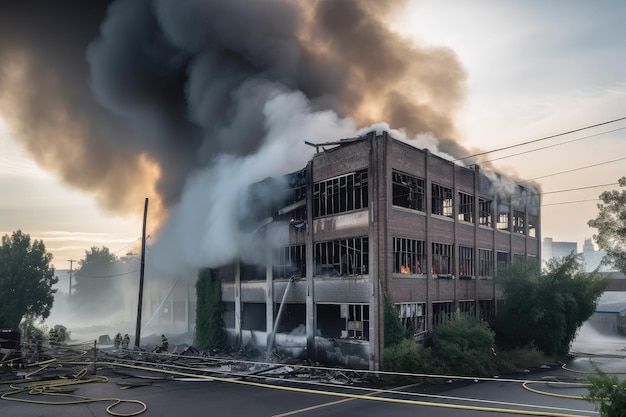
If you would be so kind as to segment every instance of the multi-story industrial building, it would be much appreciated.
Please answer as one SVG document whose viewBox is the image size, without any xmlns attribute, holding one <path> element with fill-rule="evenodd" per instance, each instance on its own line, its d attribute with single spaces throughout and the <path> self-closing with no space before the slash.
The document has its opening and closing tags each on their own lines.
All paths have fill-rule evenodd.
<svg viewBox="0 0 626 417">
<path fill-rule="evenodd" d="M 224 316 L 231 343 L 241 345 L 253 344 L 269 350 L 274 348 L 294 355 L 361 368 L 379 369 L 384 341 L 383 294 L 388 294 L 404 324 L 419 338 L 456 312 L 487 319 L 494 315 L 500 293 L 493 280 L 495 273 L 511 262 L 529 258 L 541 259 L 539 194 L 534 187 L 520 184 L 475 166 L 465 167 L 393 138 L 386 133 L 371 133 L 364 137 L 316 145 L 317 152 L 304 169 L 279 179 L 284 188 L 279 201 L 269 207 L 257 203 L 259 214 L 255 233 L 271 233 L 279 238 L 276 247 L 268 247 L 263 262 L 250 265 L 243 260 L 218 270 L 228 311 Z"/>
</svg>

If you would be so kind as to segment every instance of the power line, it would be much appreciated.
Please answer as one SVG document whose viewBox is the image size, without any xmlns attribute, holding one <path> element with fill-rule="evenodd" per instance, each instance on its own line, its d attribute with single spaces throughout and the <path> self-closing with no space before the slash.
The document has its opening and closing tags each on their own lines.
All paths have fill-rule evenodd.
<svg viewBox="0 0 626 417">
<path fill-rule="evenodd" d="M 586 200 L 581 200 L 562 202 L 546 204 L 541 204 L 541 207 L 552 206 L 558 205 L 571 204 L 587 202 L 600 201 L 600 199 L 590 199 Z"/>
<path fill-rule="evenodd" d="M 617 162 L 624 160 L 626 160 L 626 157 L 625 157 L 613 160 L 590 165 L 559 172 L 545 175 L 533 178 L 525 181 L 533 181 L 539 179 L 545 178 L 562 174 L 567 173 L 573 172 L 581 170 L 595 167 L 605 165 L 612 163 Z"/>
<path fill-rule="evenodd" d="M 626 120 L 626 117 L 616 119 L 584 127 L 545 137 L 524 142 L 517 144 L 495 149 L 490 151 L 486 151 L 461 158 L 452 161 L 455 162 L 483 155 L 513 148 L 554 138 L 589 129 L 596 127 L 613 123 L 624 120 Z"/>
<path fill-rule="evenodd" d="M 616 185 L 619 184 L 614 182 L 614 183 L 590 186 L 575 188 L 559 190 L 551 191 L 540 193 L 542 195 L 558 193 L 564 192 L 575 191 L 586 189 L 597 188 Z"/>
<path fill-rule="evenodd" d="M 117 277 L 125 275 L 133 274 L 134 273 L 139 272 L 139 269 L 131 271 L 130 271 L 117 274 L 107 275 L 86 275 L 77 272 L 77 276 L 81 277 L 82 278 L 110 278 Z"/>
<path fill-rule="evenodd" d="M 550 145 L 521 152 L 500 157 L 482 161 L 482 163 L 486 163 L 508 158 L 538 151 L 571 143 L 595 137 L 608 133 L 610 133 L 626 129 L 625 127 L 615 129 L 586 136 L 555 144 Z M 516 146 L 522 146 L 520 145 L 513 145 Z M 484 153 L 489 153 L 488 151 Z"/>
</svg>

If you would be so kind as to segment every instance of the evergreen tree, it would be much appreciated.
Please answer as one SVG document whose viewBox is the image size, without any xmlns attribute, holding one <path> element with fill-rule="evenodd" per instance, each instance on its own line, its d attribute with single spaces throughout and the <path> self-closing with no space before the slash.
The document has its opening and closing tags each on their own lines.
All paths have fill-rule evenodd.
<svg viewBox="0 0 626 417">
<path fill-rule="evenodd" d="M 225 310 L 225 306 L 222 301 L 221 282 L 212 276 L 210 269 L 204 269 L 199 272 L 196 287 L 197 298 L 196 321 L 196 331 L 194 344 L 199 348 L 206 349 L 221 347 L 224 343 L 226 334 L 224 321 L 222 316 Z"/>
<path fill-rule="evenodd" d="M 384 292 L 383 301 L 384 339 L 384 347 L 390 347 L 399 344 L 402 340 L 408 336 L 406 328 L 402 324 L 397 311 L 388 294 Z"/>
</svg>

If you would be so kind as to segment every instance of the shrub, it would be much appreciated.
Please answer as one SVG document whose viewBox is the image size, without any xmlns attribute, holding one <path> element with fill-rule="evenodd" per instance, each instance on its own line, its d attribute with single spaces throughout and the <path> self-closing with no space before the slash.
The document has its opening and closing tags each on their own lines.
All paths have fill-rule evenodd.
<svg viewBox="0 0 626 417">
<path fill-rule="evenodd" d="M 433 341 L 432 354 L 435 359 L 446 364 L 447 372 L 467 376 L 483 376 L 492 375 L 498 371 L 495 359 L 494 340 L 494 333 L 486 323 L 474 318 L 458 315 L 453 317 L 450 321 L 435 328 L 433 334 Z"/>
<path fill-rule="evenodd" d="M 620 382 L 616 375 L 609 375 L 601 371 L 594 363 L 595 372 L 589 375 L 585 381 L 588 385 L 589 395 L 585 398 L 594 404 L 601 417 L 626 417 L 626 380 Z"/>
</svg>

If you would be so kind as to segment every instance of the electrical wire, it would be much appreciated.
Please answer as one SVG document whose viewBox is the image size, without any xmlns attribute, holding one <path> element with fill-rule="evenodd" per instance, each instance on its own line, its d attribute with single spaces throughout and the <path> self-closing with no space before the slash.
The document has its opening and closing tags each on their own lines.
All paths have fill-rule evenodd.
<svg viewBox="0 0 626 417">
<path fill-rule="evenodd" d="M 570 134 L 600 126 L 609 124 L 624 120 L 626 120 L 626 117 L 620 117 L 622 118 L 615 119 L 608 121 L 588 126 L 549 136 L 520 143 L 515 145 L 512 145 L 500 148 L 471 155 L 461 158 L 452 161 L 455 162 L 460 161 L 478 156 L 484 155 L 489 153 L 493 153 L 525 145 L 542 141 Z"/>
</svg>

